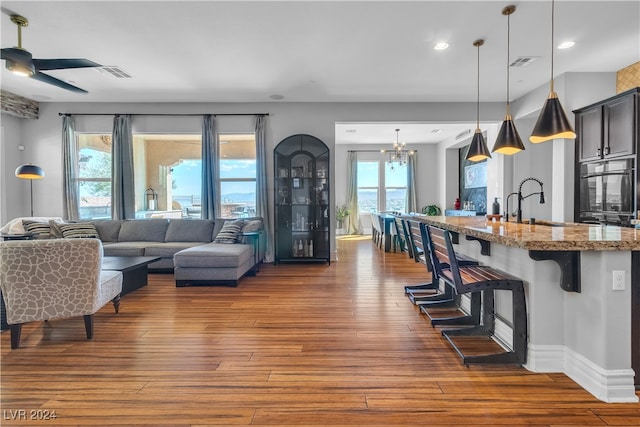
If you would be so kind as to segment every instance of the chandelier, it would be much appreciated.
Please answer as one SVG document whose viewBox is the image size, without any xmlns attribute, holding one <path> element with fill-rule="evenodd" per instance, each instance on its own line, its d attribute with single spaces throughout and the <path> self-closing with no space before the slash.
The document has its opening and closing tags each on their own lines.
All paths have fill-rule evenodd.
<svg viewBox="0 0 640 427">
<path fill-rule="evenodd" d="M 392 171 L 395 170 L 396 164 L 400 167 L 406 165 L 409 156 L 411 156 L 414 154 L 414 150 L 405 150 L 406 143 L 399 140 L 399 133 L 400 129 L 395 129 L 396 133 L 396 139 L 393 143 L 393 149 L 389 150 L 381 150 L 382 153 L 388 153 L 389 158 L 388 163 Z"/>
</svg>

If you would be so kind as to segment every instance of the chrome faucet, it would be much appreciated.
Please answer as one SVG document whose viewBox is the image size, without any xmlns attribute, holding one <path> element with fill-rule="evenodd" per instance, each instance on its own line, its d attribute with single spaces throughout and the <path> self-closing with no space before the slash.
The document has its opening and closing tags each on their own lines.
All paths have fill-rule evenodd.
<svg viewBox="0 0 640 427">
<path fill-rule="evenodd" d="M 517 192 L 513 192 L 509 194 L 506 199 L 504 220 L 507 222 L 509 221 L 510 212 L 509 209 L 509 200 L 511 196 L 519 194 Z"/>
<path fill-rule="evenodd" d="M 539 180 L 530 176 L 529 178 L 526 178 L 520 183 L 518 191 L 518 201 L 517 218 L 516 223 L 522 223 L 522 212 L 521 203 L 524 199 L 529 197 L 533 195 L 540 194 L 539 203 L 544 205 L 545 201 L 543 187 L 543 183 Z M 538 192 L 531 193 L 526 196 L 522 196 L 522 190 L 523 184 L 528 181 L 533 181 L 537 182 L 540 186 L 541 190 Z"/>
</svg>

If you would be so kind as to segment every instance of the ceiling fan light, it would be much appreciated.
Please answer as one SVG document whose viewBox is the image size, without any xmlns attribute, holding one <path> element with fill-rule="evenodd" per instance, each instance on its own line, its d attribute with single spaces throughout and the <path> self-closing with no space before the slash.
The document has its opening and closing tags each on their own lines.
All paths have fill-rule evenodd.
<svg viewBox="0 0 640 427">
<path fill-rule="evenodd" d="M 6 69 L 19 76 L 28 77 L 35 75 L 35 69 L 33 64 L 24 64 L 20 63 L 7 59 L 5 65 Z"/>
<path fill-rule="evenodd" d="M 533 143 L 540 143 L 555 139 L 575 139 L 576 136 L 555 92 L 551 92 L 542 109 L 532 133 L 529 139 Z"/>
<path fill-rule="evenodd" d="M 507 115 L 501 126 L 499 133 L 493 148 L 491 152 L 497 152 L 506 155 L 513 155 L 525 149 L 511 116 Z"/>
<path fill-rule="evenodd" d="M 467 160 L 475 162 L 481 161 L 491 157 L 483 135 L 481 129 L 476 129 L 475 133 L 468 151 L 466 157 Z"/>
</svg>

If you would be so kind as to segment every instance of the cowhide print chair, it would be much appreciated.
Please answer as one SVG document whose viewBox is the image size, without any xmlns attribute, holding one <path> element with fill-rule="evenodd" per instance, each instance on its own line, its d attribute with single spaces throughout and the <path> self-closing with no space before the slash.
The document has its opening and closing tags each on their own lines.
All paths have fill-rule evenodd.
<svg viewBox="0 0 640 427">
<path fill-rule="evenodd" d="M 19 348 L 22 323 L 83 316 L 87 339 L 93 338 L 93 315 L 111 300 L 117 313 L 119 309 L 120 294 L 122 290 L 122 273 L 117 271 L 101 271 L 103 253 L 101 241 L 97 239 L 78 238 L 72 239 L 29 240 L 0 242 L 0 286 L 6 309 L 6 318 L 11 330 L 11 348 Z"/>
</svg>

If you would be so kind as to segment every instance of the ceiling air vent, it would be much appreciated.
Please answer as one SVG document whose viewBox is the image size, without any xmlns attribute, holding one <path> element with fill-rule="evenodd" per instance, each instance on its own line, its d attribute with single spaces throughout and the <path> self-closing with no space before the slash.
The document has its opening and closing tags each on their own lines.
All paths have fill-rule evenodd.
<svg viewBox="0 0 640 427">
<path fill-rule="evenodd" d="M 510 67 L 524 67 L 535 61 L 535 60 L 539 58 L 534 56 L 531 56 L 527 57 L 519 57 L 514 60 L 510 63 Z"/>
<path fill-rule="evenodd" d="M 95 69 L 100 72 L 102 74 L 117 78 L 132 78 L 132 76 L 128 73 L 116 66 L 102 66 L 104 67 L 99 67 Z"/>
</svg>

